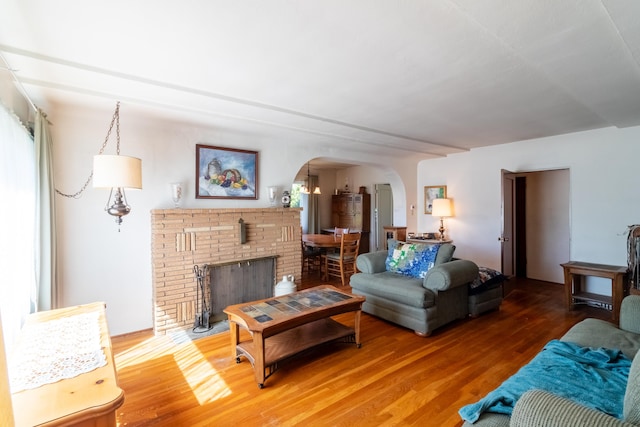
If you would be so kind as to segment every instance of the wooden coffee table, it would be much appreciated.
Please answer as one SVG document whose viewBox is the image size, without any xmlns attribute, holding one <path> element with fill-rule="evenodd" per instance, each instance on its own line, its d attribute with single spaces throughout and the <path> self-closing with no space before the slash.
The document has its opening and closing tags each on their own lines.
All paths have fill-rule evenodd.
<svg viewBox="0 0 640 427">
<path fill-rule="evenodd" d="M 366 298 L 343 292 L 332 286 L 324 285 L 281 296 L 258 301 L 229 306 L 224 311 L 229 318 L 232 351 L 232 355 L 239 364 L 242 356 L 246 357 L 253 365 L 256 382 L 261 389 L 266 379 L 278 369 L 278 363 L 304 350 L 333 341 L 341 341 L 353 343 L 360 347 L 360 327 L 361 307 Z M 353 329 L 329 318 L 346 312 L 355 312 L 355 324 Z M 240 332 L 238 324 L 251 333 L 253 339 L 240 342 Z"/>
</svg>

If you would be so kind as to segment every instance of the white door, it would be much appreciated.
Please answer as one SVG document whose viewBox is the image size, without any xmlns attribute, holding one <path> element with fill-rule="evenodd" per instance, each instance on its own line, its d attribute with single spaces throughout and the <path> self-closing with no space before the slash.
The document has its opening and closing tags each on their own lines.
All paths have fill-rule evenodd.
<svg viewBox="0 0 640 427">
<path fill-rule="evenodd" d="M 501 243 L 502 272 L 505 276 L 509 277 L 513 276 L 515 272 L 514 259 L 515 259 L 514 252 L 515 247 L 514 242 L 514 207 L 515 185 L 515 175 L 511 172 L 506 170 L 502 170 L 502 231 L 498 239 Z"/>
<path fill-rule="evenodd" d="M 385 246 L 384 242 L 386 238 L 383 227 L 393 225 L 393 199 L 391 187 L 389 184 L 375 184 L 375 204 L 374 208 L 375 236 L 375 242 L 376 246 L 375 250 L 383 250 Z"/>
</svg>

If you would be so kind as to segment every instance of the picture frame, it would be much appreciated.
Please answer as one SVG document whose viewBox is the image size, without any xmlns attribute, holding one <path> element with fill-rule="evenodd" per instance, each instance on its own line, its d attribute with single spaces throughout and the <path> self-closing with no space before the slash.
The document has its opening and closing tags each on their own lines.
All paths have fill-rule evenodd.
<svg viewBox="0 0 640 427">
<path fill-rule="evenodd" d="M 258 159 L 258 152 L 247 150 L 196 144 L 196 165 L 195 169 L 196 181 L 195 185 L 196 191 L 196 199 L 245 199 L 258 200 L 258 170 L 259 166 Z"/>
<path fill-rule="evenodd" d="M 424 189 L 425 211 L 425 214 L 432 214 L 433 200 L 437 198 L 445 198 L 447 197 L 446 193 L 447 189 L 446 185 L 439 185 L 437 186 L 425 186 Z"/>
</svg>

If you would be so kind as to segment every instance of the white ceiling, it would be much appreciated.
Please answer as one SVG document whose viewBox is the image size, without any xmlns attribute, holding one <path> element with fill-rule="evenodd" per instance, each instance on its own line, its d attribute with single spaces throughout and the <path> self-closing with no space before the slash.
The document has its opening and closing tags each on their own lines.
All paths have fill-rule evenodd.
<svg viewBox="0 0 640 427">
<path fill-rule="evenodd" d="M 634 0 L 373 0 L 255 0 L 249 1 L 215 0 L 113 0 L 105 3 L 79 0 L 2 0 L 0 19 L 0 52 L 32 100 L 45 109 L 67 104 L 113 109 L 114 99 L 156 118 L 243 129 L 258 126 L 307 141 L 352 145 L 387 155 L 435 157 L 483 146 L 612 126 L 623 127 L 640 125 L 640 1 Z"/>
</svg>

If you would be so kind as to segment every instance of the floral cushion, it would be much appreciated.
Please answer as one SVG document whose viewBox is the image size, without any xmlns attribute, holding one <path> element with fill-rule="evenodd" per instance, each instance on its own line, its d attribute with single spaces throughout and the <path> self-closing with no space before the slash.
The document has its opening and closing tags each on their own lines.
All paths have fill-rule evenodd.
<svg viewBox="0 0 640 427">
<path fill-rule="evenodd" d="M 401 274 L 417 278 L 424 278 L 426 274 L 434 265 L 437 254 L 441 244 L 430 245 L 422 244 L 414 244 L 402 242 L 398 242 L 394 245 L 389 246 L 388 255 L 385 263 L 387 271 L 395 272 Z"/>
</svg>

